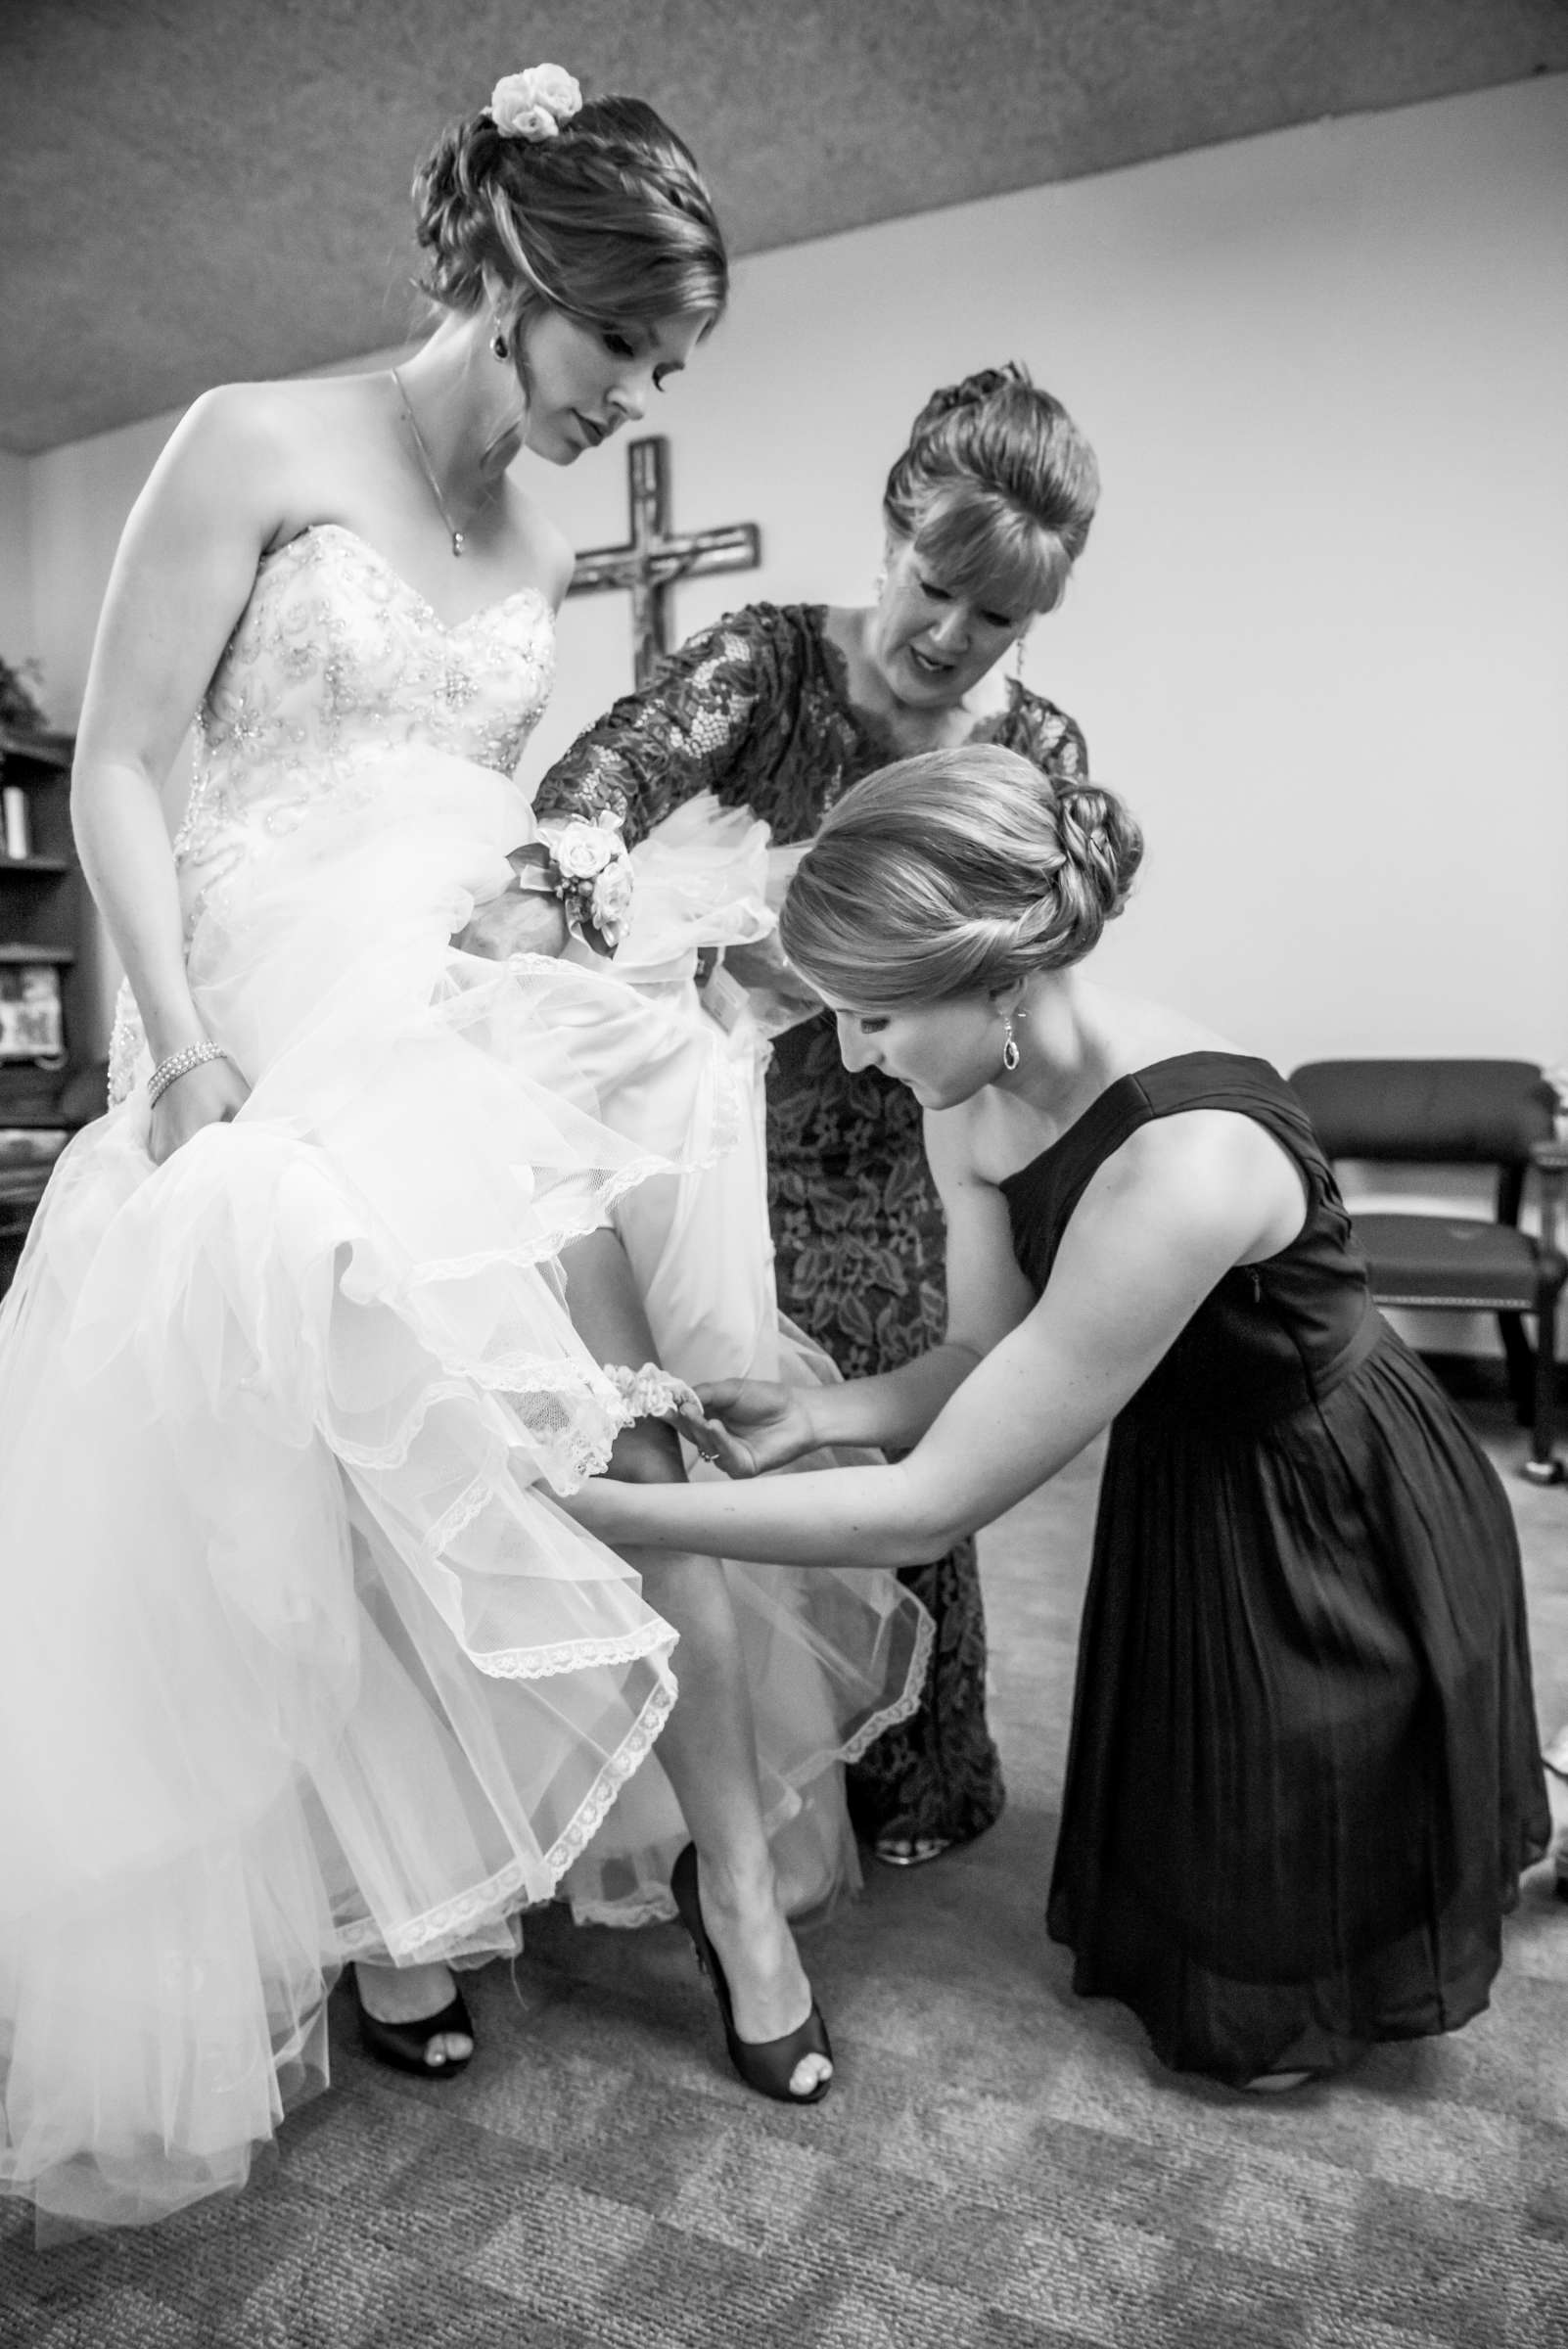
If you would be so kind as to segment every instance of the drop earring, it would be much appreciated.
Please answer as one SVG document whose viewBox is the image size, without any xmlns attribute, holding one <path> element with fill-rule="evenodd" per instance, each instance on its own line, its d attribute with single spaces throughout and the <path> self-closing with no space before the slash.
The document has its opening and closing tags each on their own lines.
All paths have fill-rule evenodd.
<svg viewBox="0 0 1568 2349">
<path fill-rule="evenodd" d="M 498 361 L 505 361 L 509 355 L 509 347 L 508 341 L 497 314 L 490 343 L 491 351 Z"/>
<path fill-rule="evenodd" d="M 1004 1034 L 1001 1056 L 1002 1067 L 1009 1075 L 1019 1067 L 1021 1056 L 1015 1035 L 1012 1015 L 1004 1015 Z"/>
<path fill-rule="evenodd" d="M 1021 686 L 1024 680 L 1025 648 L 1028 630 L 1021 633 L 1015 641 L 1013 661 L 1014 677 Z"/>
</svg>

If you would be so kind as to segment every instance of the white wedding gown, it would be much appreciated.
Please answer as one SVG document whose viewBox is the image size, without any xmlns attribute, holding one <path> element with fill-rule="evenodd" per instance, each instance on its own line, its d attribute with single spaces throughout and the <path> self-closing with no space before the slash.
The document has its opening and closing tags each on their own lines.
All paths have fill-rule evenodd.
<svg viewBox="0 0 1568 2349">
<path fill-rule="evenodd" d="M 240 2180 L 291 2097 L 326 2078 L 325 1992 L 354 1953 L 476 1961 L 516 1948 L 516 1911 L 565 1891 L 580 1915 L 634 1922 L 671 1912 L 665 1884 L 682 1824 L 651 1748 L 671 1704 L 670 1634 L 627 1569 L 553 1501 L 605 1462 L 624 1406 L 567 1317 L 558 1249 L 607 1221 L 623 1236 L 666 1366 L 683 1375 L 830 1375 L 778 1328 L 766 1237 L 757 1036 L 707 1017 L 690 978 L 695 946 L 762 930 L 763 828 L 700 806 L 639 849 L 640 898 L 623 958 L 477 960 L 448 944 L 533 825 L 512 773 L 551 685 L 552 615 L 526 591 L 450 629 L 364 540 L 328 524 L 268 556 L 204 702 L 196 784 L 176 847 L 195 1001 L 254 1088 L 234 1123 L 206 1128 L 157 1170 L 147 1156 L 146 1052 L 132 1020 L 116 1032 L 111 1111 L 63 1153 L 0 1319 L 0 2188 L 33 2196 L 42 2221 L 144 2221 Z M 725 1567 L 745 1637 L 770 1824 L 798 1911 L 857 1880 L 840 1765 L 916 1702 L 930 1624 L 891 1576 Z"/>
</svg>

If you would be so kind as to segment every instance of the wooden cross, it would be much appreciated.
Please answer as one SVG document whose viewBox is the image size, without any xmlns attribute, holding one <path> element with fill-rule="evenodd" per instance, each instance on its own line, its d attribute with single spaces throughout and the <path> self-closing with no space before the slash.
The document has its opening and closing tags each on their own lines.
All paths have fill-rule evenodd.
<svg viewBox="0 0 1568 2349">
<path fill-rule="evenodd" d="M 624 545 L 588 550 L 578 555 L 568 594 L 573 596 L 611 589 L 628 590 L 631 597 L 634 681 L 638 689 L 650 682 L 662 658 L 670 653 L 669 599 L 672 586 L 687 577 L 758 567 L 761 560 L 760 531 L 755 524 L 724 526 L 703 531 L 678 534 L 669 529 L 668 440 L 661 436 L 632 440 L 628 448 L 630 537 Z"/>
</svg>

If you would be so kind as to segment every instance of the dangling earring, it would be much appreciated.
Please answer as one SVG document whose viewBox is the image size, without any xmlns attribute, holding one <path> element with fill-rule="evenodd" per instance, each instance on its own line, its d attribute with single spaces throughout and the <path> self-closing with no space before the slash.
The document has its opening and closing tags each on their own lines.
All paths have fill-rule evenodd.
<svg viewBox="0 0 1568 2349">
<path fill-rule="evenodd" d="M 497 314 L 494 323 L 494 331 L 490 340 L 490 348 L 497 361 L 505 361 L 509 355 L 509 347 L 508 341 Z"/>
<path fill-rule="evenodd" d="M 1004 1035 L 1001 1057 L 1002 1067 L 1009 1075 L 1019 1067 L 1021 1055 L 1015 1035 L 1012 1014 L 1004 1016 Z"/>
<path fill-rule="evenodd" d="M 1015 678 L 1019 684 L 1023 685 L 1024 675 L 1025 648 L 1028 631 L 1024 630 L 1015 641 L 1013 666 Z"/>
</svg>

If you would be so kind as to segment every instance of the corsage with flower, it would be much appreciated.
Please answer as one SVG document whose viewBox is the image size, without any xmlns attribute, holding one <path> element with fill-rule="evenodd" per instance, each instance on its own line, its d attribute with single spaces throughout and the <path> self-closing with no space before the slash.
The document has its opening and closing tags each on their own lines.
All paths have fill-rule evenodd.
<svg viewBox="0 0 1568 2349">
<path fill-rule="evenodd" d="M 561 127 L 582 109 L 581 89 L 574 76 L 558 66 L 546 63 L 503 77 L 493 87 L 487 111 L 501 136 L 531 141 L 555 139 Z"/>
<path fill-rule="evenodd" d="M 555 895 L 562 902 L 570 930 L 601 955 L 613 955 L 628 928 L 632 898 L 632 868 L 619 813 L 605 808 L 594 818 L 575 817 L 551 825 L 549 835 L 511 852 L 510 860 L 523 891 Z"/>
</svg>

